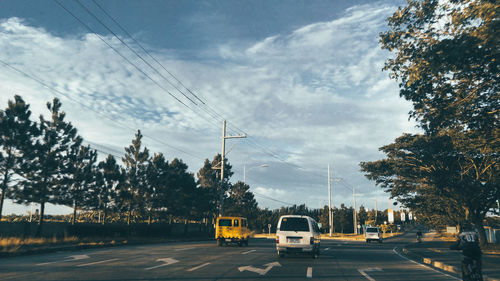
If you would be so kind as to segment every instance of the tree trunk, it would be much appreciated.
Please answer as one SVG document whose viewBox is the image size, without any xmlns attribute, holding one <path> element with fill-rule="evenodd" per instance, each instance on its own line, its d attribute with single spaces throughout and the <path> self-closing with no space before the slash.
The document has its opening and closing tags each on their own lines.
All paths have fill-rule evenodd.
<svg viewBox="0 0 500 281">
<path fill-rule="evenodd" d="M 105 225 L 106 217 L 107 213 L 107 209 L 105 205 L 104 208 L 103 213 L 102 224 L 103 225 Z"/>
<path fill-rule="evenodd" d="M 128 208 L 127 221 L 127 225 L 130 225 L 131 217 L 131 205 L 129 204 Z"/>
<path fill-rule="evenodd" d="M 0 196 L 0 222 L 2 218 L 2 213 L 4 201 L 6 188 L 4 189 L 2 189 Z"/>
<path fill-rule="evenodd" d="M 476 227 L 479 234 L 479 243 L 481 247 L 483 247 L 487 245 L 487 239 L 486 234 L 483 223 L 482 219 L 478 218 L 475 217 L 477 216 L 471 216 L 473 222 L 475 227 Z"/>
<path fill-rule="evenodd" d="M 73 208 L 73 212 L 72 225 L 75 225 L 76 222 L 77 208 L 76 202 L 75 201 Z"/>
<path fill-rule="evenodd" d="M 35 236 L 38 237 L 40 237 L 42 233 L 42 228 L 44 217 L 45 202 L 43 201 L 39 204 L 41 205 L 40 210 L 40 216 L 38 224 L 37 229 Z"/>
</svg>

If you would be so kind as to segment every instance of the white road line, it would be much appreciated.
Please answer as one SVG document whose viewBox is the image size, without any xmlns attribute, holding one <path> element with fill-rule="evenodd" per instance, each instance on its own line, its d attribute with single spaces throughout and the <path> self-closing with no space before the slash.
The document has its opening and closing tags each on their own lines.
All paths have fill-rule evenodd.
<svg viewBox="0 0 500 281">
<path fill-rule="evenodd" d="M 449 277 L 454 279 L 457 280 L 463 280 L 461 279 L 456 277 L 445 273 L 437 270 L 429 266 L 424 265 L 408 258 L 400 254 L 396 251 L 396 247 L 394 247 L 393 250 L 393 252 L 402 258 L 406 260 L 421 266 L 425 268 L 429 269 L 442 274 Z"/>
<path fill-rule="evenodd" d="M 250 250 L 242 253 L 242 254 L 246 254 L 256 251 L 255 248 L 254 250 Z"/>
<path fill-rule="evenodd" d="M 372 278 L 362 270 L 360 269 L 357 270 L 364 276 L 364 277 L 370 281 L 374 281 L 376 280 Z"/>
<path fill-rule="evenodd" d="M 331 248 L 325 248 L 324 251 L 327 251 Z"/>
<path fill-rule="evenodd" d="M 195 247 L 188 247 L 190 248 L 185 248 L 177 249 L 174 251 L 183 251 L 188 250 L 195 249 Z"/>
<path fill-rule="evenodd" d="M 161 267 L 170 265 L 178 262 L 179 261 L 172 258 L 160 258 L 162 259 L 157 259 L 157 262 L 162 262 L 164 263 L 156 266 L 145 268 L 145 270 L 150 270 Z"/>
<path fill-rule="evenodd" d="M 201 268 L 206 266 L 210 264 L 211 263 L 206 263 L 201 265 L 200 265 L 187 270 L 187 271 L 192 272 L 190 271 L 194 271 Z"/>
<path fill-rule="evenodd" d="M 99 264 L 107 262 L 116 261 L 114 260 L 119 260 L 119 258 L 116 258 L 112 259 L 105 260 L 89 263 L 77 265 L 77 267 L 89 266 L 92 265 Z"/>
<path fill-rule="evenodd" d="M 370 268 L 358 269 L 358 270 L 364 277 L 370 281 L 375 281 L 375 279 L 374 279 L 367 274 L 366 271 L 383 271 L 380 268 L 376 267 L 374 268 Z"/>
<path fill-rule="evenodd" d="M 58 261 L 48 262 L 36 264 L 37 266 L 41 266 L 51 264 L 65 262 L 75 261 L 77 260 L 86 259 L 90 257 L 87 255 L 72 255 L 74 256 L 70 256 L 70 259 L 60 260 Z"/>
<path fill-rule="evenodd" d="M 308 278 L 312 278 L 312 269 L 313 271 L 312 267 L 308 267 L 306 277 Z"/>
</svg>

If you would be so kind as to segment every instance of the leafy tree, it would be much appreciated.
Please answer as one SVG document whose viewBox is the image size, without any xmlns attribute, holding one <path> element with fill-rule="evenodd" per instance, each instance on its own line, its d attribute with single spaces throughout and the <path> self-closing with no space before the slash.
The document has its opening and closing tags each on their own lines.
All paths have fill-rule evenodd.
<svg viewBox="0 0 500 281">
<path fill-rule="evenodd" d="M 169 162 L 165 158 L 162 153 L 154 154 L 152 158 L 149 161 L 147 172 L 147 178 L 148 184 L 152 190 L 151 208 L 155 210 L 160 210 L 165 213 L 169 211 L 172 205 L 175 201 L 175 195 L 169 183 L 170 178 L 169 169 Z"/>
<path fill-rule="evenodd" d="M 434 219 L 442 223 L 462 224 L 465 220 L 474 222 L 480 234 L 480 239 L 485 239 L 483 225 L 483 220 L 488 212 L 494 205 L 500 193 L 498 189 L 498 169 L 484 169 L 485 173 L 479 176 L 481 180 L 477 180 L 478 174 L 474 171 L 464 171 L 463 167 L 467 165 L 468 159 L 456 147 L 456 138 L 445 135 L 437 136 L 415 135 L 407 134 L 397 139 L 393 144 L 382 147 L 382 150 L 389 158 L 373 162 L 361 163 L 362 170 L 367 173 L 368 178 L 374 180 L 394 197 L 399 199 L 403 204 L 416 212 L 418 216 L 427 220 Z"/>
<path fill-rule="evenodd" d="M 363 205 L 361 205 L 358 212 L 358 224 L 363 226 L 368 219 L 368 213 Z"/>
<path fill-rule="evenodd" d="M 143 212 L 146 203 L 150 201 L 147 195 L 149 192 L 149 187 L 146 178 L 146 170 L 149 157 L 149 150 L 145 147 L 141 152 L 141 144 L 142 135 L 139 129 L 132 143 L 129 147 L 125 147 L 125 156 L 121 159 L 125 165 L 125 183 L 120 190 L 120 195 L 122 206 L 127 212 L 127 224 L 130 225 L 131 220 L 132 210 L 136 210 L 138 212 Z"/>
<path fill-rule="evenodd" d="M 25 161 L 21 168 L 23 180 L 19 182 L 22 187 L 16 195 L 17 203 L 29 203 L 34 202 L 40 204 L 40 214 L 37 231 L 37 236 L 41 235 L 42 226 L 44 217 L 45 203 L 49 202 L 58 203 L 57 197 L 66 184 L 64 180 L 68 172 L 67 168 L 70 162 L 68 155 L 68 151 L 80 146 L 82 139 L 77 135 L 77 131 L 70 122 L 64 121 L 65 113 L 60 111 L 61 105 L 60 101 L 55 97 L 52 103 L 47 103 L 47 107 L 51 114 L 51 119 L 47 120 L 41 115 L 38 128 L 40 135 L 37 139 L 31 150 L 25 152 Z"/>
<path fill-rule="evenodd" d="M 224 180 L 222 185 L 220 179 L 221 155 L 217 154 L 211 162 L 207 158 L 205 161 L 203 166 L 197 174 L 198 181 L 201 188 L 205 189 L 204 191 L 208 202 L 206 211 L 207 215 L 213 219 L 217 216 L 218 212 L 218 207 L 220 200 L 224 201 L 230 185 L 229 180 L 233 173 L 231 170 L 231 165 L 225 160 L 225 165 Z"/>
<path fill-rule="evenodd" d="M 442 129 L 477 130 L 482 131 L 487 138 L 493 137 L 494 132 L 498 133 L 498 124 L 500 84 L 498 50 L 500 24 L 498 20 L 499 4 L 494 1 L 478 0 L 450 1 L 446 3 L 435 0 L 409 1 L 407 6 L 399 9 L 388 20 L 389 30 L 380 34 L 382 47 L 394 53 L 396 57 L 387 61 L 384 69 L 390 71 L 392 77 L 400 81 L 400 95 L 413 103 L 412 116 L 421 122 L 421 127 L 427 132 L 438 132 Z"/>
<path fill-rule="evenodd" d="M 97 208 L 103 211 L 103 216 L 102 223 L 105 224 L 107 216 L 107 213 L 114 199 L 124 180 L 124 172 L 116 162 L 115 158 L 111 155 L 108 155 L 104 161 L 99 162 L 98 167 L 98 179 L 103 180 L 101 185 L 96 185 L 92 193 L 93 195 L 89 201 L 95 203 L 88 204 Z"/>
<path fill-rule="evenodd" d="M 0 174 L 1 178 L 0 189 L 0 221 L 2 217 L 3 202 L 5 198 L 12 198 L 11 192 L 12 186 L 10 185 L 14 176 L 19 169 L 24 158 L 24 151 L 31 148 L 32 143 L 32 139 L 36 134 L 36 126 L 30 119 L 31 112 L 28 106 L 20 96 L 16 95 L 14 101 L 8 100 L 8 106 L 4 111 L 0 111 Z"/>
<path fill-rule="evenodd" d="M 181 159 L 174 158 L 169 165 L 169 181 L 168 183 L 172 189 L 172 197 L 171 204 L 172 214 L 175 216 L 187 218 L 196 214 L 197 202 L 200 198 L 197 197 L 197 185 L 193 174 L 187 171 L 188 167 Z"/>
<path fill-rule="evenodd" d="M 409 1 L 406 7 L 399 9 L 388 19 L 389 30 L 380 34 L 382 47 L 394 53 L 394 58 L 388 60 L 384 69 L 390 71 L 391 77 L 399 81 L 400 96 L 414 104 L 409 116 L 419 122 L 425 134 L 403 135 L 392 144 L 381 148 L 387 155 L 388 159 L 360 164 L 368 177 L 374 180 L 407 206 L 419 209 L 419 216 L 429 213 L 428 219 L 435 218 L 459 221 L 463 213 L 465 219 L 474 223 L 479 231 L 481 245 L 486 243 L 482 220 L 499 196 L 498 170 L 499 150 L 499 110 L 500 79 L 498 68 L 498 42 L 500 26 L 498 19 L 499 4 L 493 1 L 449 1 L 427 0 L 423 1 Z M 435 206 L 434 202 L 450 202 Z"/>
<path fill-rule="evenodd" d="M 322 227 L 323 230 L 329 233 L 330 226 L 329 225 L 329 214 L 328 216 L 329 211 L 329 207 L 326 205 L 320 210 L 320 214 L 319 218 L 318 223 L 321 223 Z M 333 212 L 333 209 L 332 210 Z"/>
<path fill-rule="evenodd" d="M 257 202 L 254 197 L 253 193 L 249 190 L 250 186 L 240 181 L 239 181 L 232 186 L 227 199 L 225 204 L 226 214 L 229 215 L 241 216 L 245 217 L 250 221 L 255 219 L 258 208 L 257 207 Z"/>
</svg>

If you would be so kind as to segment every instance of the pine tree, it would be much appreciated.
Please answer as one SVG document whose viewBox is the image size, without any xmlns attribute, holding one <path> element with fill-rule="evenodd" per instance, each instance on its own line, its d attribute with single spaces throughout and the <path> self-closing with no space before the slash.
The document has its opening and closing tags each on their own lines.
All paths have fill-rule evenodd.
<svg viewBox="0 0 500 281">
<path fill-rule="evenodd" d="M 4 199 L 7 198 L 13 198 L 15 192 L 12 188 L 11 184 L 13 177 L 19 170 L 24 160 L 25 151 L 30 149 L 37 132 L 35 125 L 30 119 L 31 112 L 28 106 L 20 96 L 16 95 L 14 101 L 8 100 L 8 106 L 4 111 L 0 111 L 0 147 L 2 151 L 0 153 L 0 174 L 1 178 L 0 187 L 0 219 L 1 221 Z"/>
<path fill-rule="evenodd" d="M 77 134 L 77 130 L 73 127 L 71 123 L 64 121 L 65 113 L 60 111 L 61 105 L 60 101 L 55 97 L 52 103 L 47 103 L 47 107 L 51 114 L 51 119 L 47 120 L 41 115 L 38 128 L 40 135 L 30 151 L 26 151 L 25 156 L 25 161 L 22 165 L 21 170 L 23 179 L 20 183 L 21 189 L 16 193 L 17 203 L 30 203 L 32 202 L 40 204 L 40 216 L 36 235 L 41 236 L 45 209 L 45 204 L 50 202 L 54 203 L 58 203 L 58 198 L 65 187 L 66 183 L 64 179 L 69 176 L 67 167 L 71 161 L 68 155 L 68 151 L 75 147 L 79 147 L 82 140 Z"/>
<path fill-rule="evenodd" d="M 136 210 L 137 212 L 142 213 L 146 204 L 151 199 L 146 197 L 149 188 L 147 184 L 146 174 L 147 172 L 147 165 L 149 157 L 149 152 L 146 147 L 141 152 L 141 143 L 142 135 L 139 129 L 132 143 L 129 147 L 125 147 L 125 156 L 121 159 L 125 165 L 125 183 L 120 190 L 120 196 L 124 208 L 127 212 L 127 223 L 129 226 L 131 222 L 132 210 Z"/>
<path fill-rule="evenodd" d="M 103 211 L 102 225 L 106 223 L 107 213 L 113 203 L 120 205 L 119 202 L 112 202 L 116 200 L 118 191 L 121 187 L 124 181 L 124 172 L 116 162 L 115 158 L 111 155 L 108 155 L 106 159 L 98 163 L 97 178 L 101 184 L 96 184 L 90 195 L 92 196 L 86 200 L 88 200 L 87 205 L 93 206 L 95 208 Z"/>
<path fill-rule="evenodd" d="M 227 199 L 225 204 L 226 214 L 228 215 L 243 216 L 249 219 L 250 221 L 254 219 L 258 210 L 257 207 L 257 202 L 254 197 L 253 193 L 250 190 L 250 186 L 240 181 L 239 181 L 232 186 L 229 193 L 229 197 Z"/>
<path fill-rule="evenodd" d="M 68 175 L 66 178 L 66 188 L 59 196 L 59 203 L 73 207 L 73 213 L 72 224 L 75 224 L 78 209 L 85 206 L 88 194 L 96 183 L 95 164 L 97 160 L 97 152 L 89 147 L 91 146 L 80 146 L 71 148 L 68 154 L 69 160 L 67 169 Z"/>
</svg>

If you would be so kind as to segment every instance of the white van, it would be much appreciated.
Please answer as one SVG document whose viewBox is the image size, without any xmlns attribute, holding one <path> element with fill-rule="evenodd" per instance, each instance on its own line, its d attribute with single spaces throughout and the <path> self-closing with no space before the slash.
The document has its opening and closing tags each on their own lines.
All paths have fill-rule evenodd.
<svg viewBox="0 0 500 281">
<path fill-rule="evenodd" d="M 365 234 L 365 239 L 367 243 L 370 243 L 370 241 L 377 241 L 382 244 L 383 238 L 382 239 L 383 234 L 379 227 L 366 227 Z"/>
<path fill-rule="evenodd" d="M 285 253 L 306 253 L 311 254 L 313 258 L 318 258 L 320 251 L 320 230 L 316 221 L 307 216 L 293 215 L 286 215 L 281 217 L 280 218 L 277 226 L 276 237 L 276 248 L 279 257 L 284 257 Z"/>
</svg>

